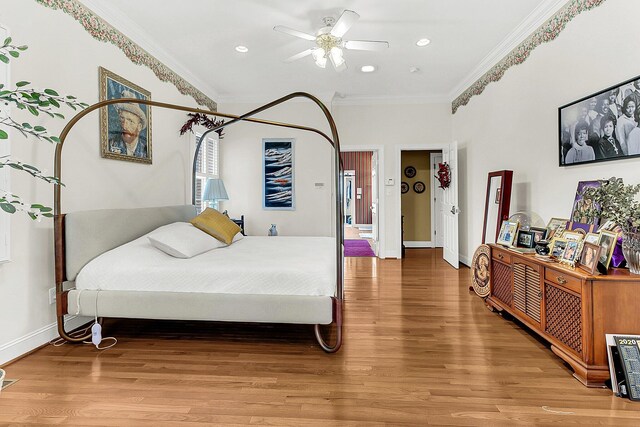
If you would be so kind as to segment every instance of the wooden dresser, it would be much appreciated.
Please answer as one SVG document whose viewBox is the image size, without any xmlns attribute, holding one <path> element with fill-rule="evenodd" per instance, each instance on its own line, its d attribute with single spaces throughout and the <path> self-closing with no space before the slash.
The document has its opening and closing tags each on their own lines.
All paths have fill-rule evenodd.
<svg viewBox="0 0 640 427">
<path fill-rule="evenodd" d="M 491 244 L 491 290 L 486 302 L 491 308 L 509 313 L 550 343 L 552 351 L 572 367 L 576 378 L 588 387 L 602 387 L 609 376 L 605 338 L 605 333 L 640 334 L 640 276 L 632 275 L 625 269 L 611 269 L 608 275 L 592 276 L 578 269 L 573 270 L 558 263 L 539 260 L 534 255 L 522 254 Z"/>
</svg>

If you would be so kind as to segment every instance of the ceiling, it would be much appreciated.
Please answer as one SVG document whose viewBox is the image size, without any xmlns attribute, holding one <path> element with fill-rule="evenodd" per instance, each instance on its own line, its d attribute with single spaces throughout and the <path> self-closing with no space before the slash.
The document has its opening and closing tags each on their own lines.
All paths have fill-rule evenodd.
<svg viewBox="0 0 640 427">
<path fill-rule="evenodd" d="M 158 0 L 81 0 L 88 6 L 125 34 L 218 102 L 262 102 L 299 89 L 321 96 L 334 93 L 342 100 L 408 99 L 450 101 L 561 6 L 567 0 L 396 0 L 188 0 L 172 3 L 172 7 L 160 6 Z M 326 16 L 338 17 L 345 8 L 356 12 L 361 16 L 344 37 L 349 40 L 387 40 L 390 48 L 382 52 L 344 51 L 348 69 L 338 74 L 329 64 L 325 70 L 317 67 L 310 56 L 285 64 L 284 59 L 313 46 L 313 42 L 274 32 L 273 26 L 282 25 L 313 34 L 322 26 L 322 18 Z M 369 74 L 361 73 L 360 66 L 374 64 L 378 71 Z M 432 41 L 427 47 L 417 47 L 415 41 L 425 37 Z M 247 46 L 250 52 L 242 54 L 234 50 L 237 45 Z M 419 68 L 418 72 L 410 73 L 411 66 Z"/>
</svg>

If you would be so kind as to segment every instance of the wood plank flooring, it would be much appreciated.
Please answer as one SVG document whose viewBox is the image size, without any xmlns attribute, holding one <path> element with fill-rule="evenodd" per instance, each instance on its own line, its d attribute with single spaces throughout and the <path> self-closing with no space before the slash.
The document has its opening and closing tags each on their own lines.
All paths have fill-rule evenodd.
<svg viewBox="0 0 640 427">
<path fill-rule="evenodd" d="M 549 425 L 640 425 L 640 404 L 614 397 L 608 389 L 587 389 L 572 377 L 570 369 L 533 335 L 486 309 L 481 299 L 468 292 L 469 269 L 454 270 L 441 260 L 441 250 L 408 250 L 405 260 L 379 260 L 372 258 L 348 258 L 346 272 L 345 344 L 339 353 L 330 356 L 319 349 L 308 326 L 264 325 L 119 320 L 106 322 L 104 334 L 118 337 L 118 346 L 101 352 L 88 345 L 48 346 L 6 367 L 8 377 L 20 380 L 0 393 L 0 425 L 61 424 L 80 426 L 184 426 L 199 423 L 207 425 L 349 426 L 456 425 L 474 426 Z"/>
</svg>

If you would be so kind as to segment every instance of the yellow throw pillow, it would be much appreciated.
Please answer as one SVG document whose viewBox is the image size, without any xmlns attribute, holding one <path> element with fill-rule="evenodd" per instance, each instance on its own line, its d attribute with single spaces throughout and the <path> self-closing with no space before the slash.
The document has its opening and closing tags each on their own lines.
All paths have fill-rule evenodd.
<svg viewBox="0 0 640 427">
<path fill-rule="evenodd" d="M 228 245 L 232 243 L 234 236 L 241 231 L 240 227 L 226 216 L 216 210 L 211 208 L 207 208 L 202 213 L 190 221 L 197 228 L 212 236 L 222 242 Z"/>
</svg>

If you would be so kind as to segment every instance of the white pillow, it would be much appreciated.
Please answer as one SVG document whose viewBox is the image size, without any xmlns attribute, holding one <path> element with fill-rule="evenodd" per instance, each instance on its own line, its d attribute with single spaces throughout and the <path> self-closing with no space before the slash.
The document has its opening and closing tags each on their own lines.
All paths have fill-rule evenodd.
<svg viewBox="0 0 640 427">
<path fill-rule="evenodd" d="M 177 222 L 160 227 L 147 235 L 148 239 L 153 246 L 171 256 L 178 258 L 190 258 L 210 250 L 226 246 L 226 245 L 208 234 L 200 230 L 189 223 L 183 222 Z"/>
</svg>

